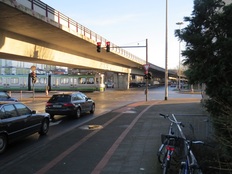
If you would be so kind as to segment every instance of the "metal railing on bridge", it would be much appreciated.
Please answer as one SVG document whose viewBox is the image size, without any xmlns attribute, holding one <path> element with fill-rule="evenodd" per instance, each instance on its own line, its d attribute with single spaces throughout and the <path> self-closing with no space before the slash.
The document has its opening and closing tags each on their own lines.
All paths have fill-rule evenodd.
<svg viewBox="0 0 232 174">
<path fill-rule="evenodd" d="M 51 20 L 52 21 L 56 23 L 59 28 L 67 27 L 70 31 L 75 32 L 75 35 L 79 34 L 80 35 L 85 37 L 97 43 L 98 42 L 106 43 L 108 40 L 80 24 L 74 20 L 65 15 L 51 7 L 43 2 L 39 0 L 11 0 L 13 3 L 15 7 L 19 6 L 20 4 L 33 11 L 45 17 L 45 21 L 47 22 Z M 117 53 L 130 60 L 140 64 L 142 65 L 145 64 L 145 61 L 138 57 L 123 49 L 116 45 L 111 42 L 112 52 Z"/>
</svg>

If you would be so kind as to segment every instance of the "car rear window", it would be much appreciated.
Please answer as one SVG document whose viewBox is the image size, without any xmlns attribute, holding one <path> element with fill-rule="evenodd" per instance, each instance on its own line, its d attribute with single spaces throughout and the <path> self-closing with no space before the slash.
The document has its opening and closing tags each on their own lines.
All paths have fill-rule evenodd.
<svg viewBox="0 0 232 174">
<path fill-rule="evenodd" d="M 52 98 L 48 101 L 51 102 L 70 102 L 71 100 L 71 96 L 69 95 L 56 95 L 52 96 Z"/>
<path fill-rule="evenodd" d="M 8 96 L 6 93 L 2 92 L 0 92 L 0 98 L 7 98 Z"/>
</svg>

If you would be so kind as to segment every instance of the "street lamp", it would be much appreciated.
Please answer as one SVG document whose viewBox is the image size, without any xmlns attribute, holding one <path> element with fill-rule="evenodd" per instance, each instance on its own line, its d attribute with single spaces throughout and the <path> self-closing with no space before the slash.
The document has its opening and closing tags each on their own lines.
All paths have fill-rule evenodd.
<svg viewBox="0 0 232 174">
<path fill-rule="evenodd" d="M 165 42 L 165 96 L 164 100 L 167 100 L 168 96 L 168 0 L 166 0 L 166 27 Z"/>
<path fill-rule="evenodd" d="M 180 76 L 180 72 L 181 58 L 181 41 L 179 41 L 179 62 L 178 75 L 178 90 L 182 89 L 181 88 L 181 84 L 179 83 L 181 82 L 180 78 L 181 80 Z M 181 29 L 181 24 L 182 26 L 183 22 L 178 22 L 175 24 L 179 25 L 179 32 Z"/>
</svg>

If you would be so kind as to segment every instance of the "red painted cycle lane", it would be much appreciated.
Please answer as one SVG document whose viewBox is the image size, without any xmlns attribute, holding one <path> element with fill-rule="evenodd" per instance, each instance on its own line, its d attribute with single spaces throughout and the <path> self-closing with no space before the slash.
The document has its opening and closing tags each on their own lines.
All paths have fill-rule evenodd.
<svg viewBox="0 0 232 174">
<path fill-rule="evenodd" d="M 133 127 L 140 117 L 152 106 L 158 102 L 153 102 L 153 104 L 150 104 L 137 115 L 130 124 L 122 133 L 117 139 L 104 156 L 96 166 L 92 172 L 92 174 L 96 174 L 100 173 L 105 166 L 119 145 L 121 143 L 128 133 Z M 55 158 L 48 163 L 43 167 L 36 172 L 34 173 L 38 174 L 42 174 L 46 173 L 54 167 L 61 161 L 75 150 L 100 131 L 102 129 L 100 129 L 92 132 L 74 144 Z M 139 103 L 135 104 L 132 104 L 118 110 L 119 114 L 118 114 L 113 118 L 108 121 L 104 124 L 103 125 L 102 124 L 103 128 L 107 126 L 121 116 L 132 107 L 134 107 L 137 105 L 144 104 L 146 103 Z"/>
</svg>

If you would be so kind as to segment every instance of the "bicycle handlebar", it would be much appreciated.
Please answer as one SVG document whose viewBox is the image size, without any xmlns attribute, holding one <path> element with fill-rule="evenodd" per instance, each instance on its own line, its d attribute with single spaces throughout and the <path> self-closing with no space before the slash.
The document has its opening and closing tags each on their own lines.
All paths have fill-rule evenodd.
<svg viewBox="0 0 232 174">
<path fill-rule="evenodd" d="M 183 127 L 185 127 L 183 123 L 181 122 L 176 121 L 173 119 L 171 119 L 169 115 L 166 115 L 161 113 L 159 114 L 165 118 L 165 119 L 168 118 L 171 122 L 179 125 Z"/>
</svg>

